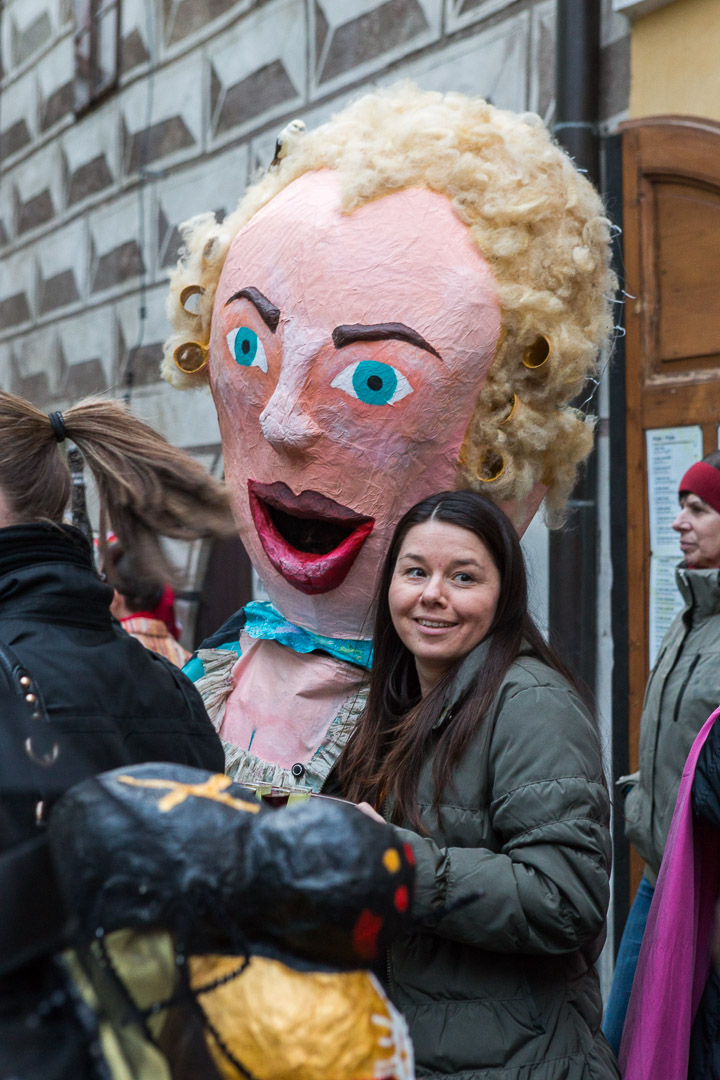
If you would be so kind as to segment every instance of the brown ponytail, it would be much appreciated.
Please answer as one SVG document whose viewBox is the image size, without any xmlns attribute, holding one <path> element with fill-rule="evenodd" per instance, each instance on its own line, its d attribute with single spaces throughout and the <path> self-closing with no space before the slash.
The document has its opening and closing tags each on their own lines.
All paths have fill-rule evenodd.
<svg viewBox="0 0 720 1080">
<path fill-rule="evenodd" d="M 98 487 L 101 510 L 100 545 L 104 555 L 105 520 L 109 522 L 124 550 L 133 552 L 133 565 L 143 573 L 165 581 L 173 574 L 160 542 L 160 536 L 189 540 L 234 532 L 226 489 L 187 453 L 171 445 L 157 432 L 116 401 L 88 398 L 62 413 L 66 436 L 79 447 Z M 50 417 L 22 398 L 0 391 L 0 488 L 8 500 L 12 521 L 62 520 L 72 490 L 69 468 Z"/>
</svg>

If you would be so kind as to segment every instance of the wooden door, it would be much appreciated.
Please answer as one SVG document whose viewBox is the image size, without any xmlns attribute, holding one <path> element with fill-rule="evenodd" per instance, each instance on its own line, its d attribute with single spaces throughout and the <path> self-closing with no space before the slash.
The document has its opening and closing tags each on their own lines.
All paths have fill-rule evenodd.
<svg viewBox="0 0 720 1080">
<path fill-rule="evenodd" d="M 649 666 L 650 542 L 646 432 L 656 429 L 700 426 L 703 455 L 718 447 L 718 425 L 720 421 L 720 123 L 687 117 L 661 117 L 631 122 L 623 126 L 623 195 L 625 275 L 628 298 L 626 312 L 626 391 L 629 657 L 629 740 L 631 769 L 636 769 L 640 716 Z M 633 854 L 631 884 L 633 894 L 641 871 L 640 859 Z"/>
</svg>

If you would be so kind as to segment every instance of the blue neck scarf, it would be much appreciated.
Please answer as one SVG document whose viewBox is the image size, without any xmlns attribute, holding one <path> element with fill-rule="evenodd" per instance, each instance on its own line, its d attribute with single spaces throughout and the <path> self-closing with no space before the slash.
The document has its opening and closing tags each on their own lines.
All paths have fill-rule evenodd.
<svg viewBox="0 0 720 1080">
<path fill-rule="evenodd" d="M 351 663 L 369 670 L 372 662 L 372 641 L 361 639 L 357 640 L 325 637 L 295 625 L 280 615 L 269 602 L 252 601 L 244 607 L 246 619 L 244 630 L 252 638 L 266 640 L 273 640 L 299 653 L 323 652 L 338 659 Z"/>
</svg>

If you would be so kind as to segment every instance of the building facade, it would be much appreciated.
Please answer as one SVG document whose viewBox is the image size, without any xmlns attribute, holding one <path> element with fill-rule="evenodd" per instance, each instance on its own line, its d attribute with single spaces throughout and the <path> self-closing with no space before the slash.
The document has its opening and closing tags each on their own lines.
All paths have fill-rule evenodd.
<svg viewBox="0 0 720 1080">
<path fill-rule="evenodd" d="M 0 162 L 0 385 L 47 408 L 60 408 L 88 393 L 129 397 L 134 410 L 217 471 L 222 468 L 214 409 L 207 393 L 178 394 L 158 380 L 159 358 L 167 327 L 164 311 L 167 275 L 178 256 L 180 221 L 209 209 L 221 216 L 232 210 L 249 179 L 271 160 L 277 132 L 296 115 L 314 126 L 369 85 L 410 78 L 424 87 L 483 95 L 500 107 L 537 112 L 551 125 L 554 113 L 555 0 L 210 0 L 5 0 L 1 7 Z M 602 113 L 610 130 L 627 110 L 628 23 L 606 3 L 603 14 Z M 538 522 L 526 540 L 534 570 L 536 610 L 544 623 L 547 609 L 547 537 Z M 208 553 L 198 548 L 187 556 L 191 589 L 200 590 Z"/>
<path fill-rule="evenodd" d="M 613 628 L 616 747 L 626 732 L 627 760 L 618 762 L 618 772 L 636 768 L 640 718 L 645 685 L 663 633 L 681 603 L 673 577 L 679 557 L 677 538 L 671 529 L 679 477 L 690 463 L 718 448 L 720 417 L 720 74 L 720 5 L 714 0 L 615 0 L 615 7 L 630 18 L 630 89 L 628 119 L 621 127 L 622 251 L 626 290 L 624 364 L 613 373 L 613 434 L 618 451 L 612 486 L 617 511 L 613 565 L 619 587 Z M 632 858 L 628 891 L 632 893 L 641 873 L 640 859 Z"/>
<path fill-rule="evenodd" d="M 315 126 L 368 86 L 409 78 L 426 88 L 481 94 L 500 107 L 538 112 L 551 127 L 555 119 L 556 0 L 5 0 L 0 0 L 0 387 L 26 396 L 43 409 L 62 409 L 87 393 L 115 395 L 219 474 L 222 464 L 216 418 L 208 392 L 175 392 L 158 379 L 168 272 L 178 257 L 180 222 L 200 211 L 228 214 L 257 170 L 270 163 L 277 133 L 296 115 Z M 598 412 L 596 682 L 599 709 L 612 750 L 607 767 L 616 774 L 633 765 L 643 687 L 662 622 L 671 616 L 663 583 L 677 553 L 653 548 L 650 490 L 656 482 L 654 453 L 668 429 L 699 453 L 717 446 L 720 405 L 720 9 L 718 0 L 601 0 L 600 105 L 604 185 L 611 217 L 624 225 L 620 254 L 627 304 L 619 312 L 615 358 L 606 358 L 594 401 Z M 237 543 L 177 549 L 189 583 L 183 612 L 188 645 L 211 629 L 251 591 L 249 568 Z M 547 627 L 549 578 L 548 534 L 538 518 L 524 541 L 529 559 L 535 611 Z M 615 897 L 619 924 L 633 883 L 618 822 Z"/>
<path fill-rule="evenodd" d="M 222 217 L 233 209 L 250 178 L 272 159 L 277 133 L 296 116 L 315 126 L 368 86 L 410 78 L 424 88 L 480 94 L 502 108 L 536 112 L 552 127 L 555 117 L 556 2 L 547 0 L 0 0 L 0 387 L 25 396 L 43 409 L 62 409 L 87 393 L 123 397 L 144 418 L 219 474 L 223 469 L 213 400 L 206 391 L 178 393 L 159 380 L 159 360 L 168 328 L 164 310 L 168 272 L 178 257 L 181 221 L 208 209 Z M 237 544 L 177 549 L 189 584 L 182 613 L 188 646 L 213 628 L 250 593 L 249 567 Z M 600 710 L 609 731 L 612 706 L 613 635 L 618 629 L 611 610 L 611 546 L 608 357 L 595 401 L 598 411 L 598 533 L 597 681 Z M 629 115 L 631 26 L 623 0 L 601 0 L 600 134 L 613 134 Z M 538 516 L 525 538 L 536 615 L 546 629 L 548 619 L 549 560 L 547 531 Z"/>
</svg>

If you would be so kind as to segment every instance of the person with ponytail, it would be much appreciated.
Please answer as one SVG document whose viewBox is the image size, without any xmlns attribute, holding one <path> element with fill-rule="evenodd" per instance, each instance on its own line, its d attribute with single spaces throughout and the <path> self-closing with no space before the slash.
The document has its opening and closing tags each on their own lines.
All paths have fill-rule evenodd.
<svg viewBox="0 0 720 1080">
<path fill-rule="evenodd" d="M 100 501 L 100 546 L 104 548 L 108 524 L 130 551 L 141 575 L 166 580 L 171 572 L 161 545 L 161 536 L 185 539 L 223 534 L 233 528 L 224 489 L 192 459 L 112 400 L 88 399 L 62 413 L 47 415 L 22 398 L 0 391 L 0 883 L 0 1076 L 21 1075 L 29 1080 L 87 1080 L 106 1075 L 92 1046 L 95 1036 L 58 956 L 65 943 L 68 918 L 44 831 L 54 803 L 74 784 L 100 772 L 147 761 L 163 761 L 223 772 L 223 748 L 194 685 L 170 661 L 151 652 L 123 630 L 111 614 L 114 589 L 99 578 L 90 543 L 83 531 L 63 522 L 73 486 L 64 445 L 71 441 L 81 451 L 96 483 Z"/>
<path fill-rule="evenodd" d="M 375 593 L 374 654 L 367 705 L 334 773 L 335 788 L 370 816 L 387 821 L 415 858 L 416 882 L 413 909 L 416 929 L 388 949 L 386 977 L 391 1000 L 404 1012 L 414 1044 L 419 1075 L 454 1080 L 477 1078 L 552 1080 L 608 1080 L 619 1073 L 600 1028 L 602 1005 L 594 963 L 603 944 L 609 891 L 609 803 L 597 726 L 570 674 L 542 638 L 529 613 L 524 561 L 516 529 L 498 507 L 479 493 L 460 491 L 435 494 L 408 510 L 396 528 Z"/>
<path fill-rule="evenodd" d="M 224 488 L 196 461 L 172 445 L 115 400 L 87 399 L 64 412 L 47 415 L 20 397 L 0 391 L 0 639 L 38 684 L 51 726 L 62 736 L 66 748 L 59 761 L 66 787 L 88 775 L 125 764 L 157 759 L 223 771 L 222 748 L 194 685 L 169 662 L 149 652 L 121 629 L 110 613 L 114 590 L 97 576 L 90 544 L 79 529 L 64 523 L 72 485 L 64 444 L 71 441 L 81 452 L 96 483 L 100 504 L 100 552 L 110 525 L 144 577 L 166 580 L 172 573 L 160 541 L 163 536 L 188 540 L 225 533 L 233 528 Z M 20 831 L 35 828 L 34 814 L 17 822 Z"/>
</svg>

